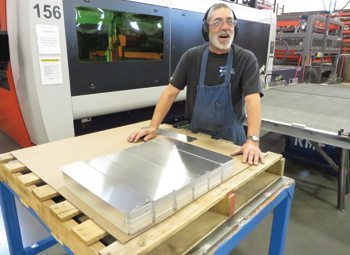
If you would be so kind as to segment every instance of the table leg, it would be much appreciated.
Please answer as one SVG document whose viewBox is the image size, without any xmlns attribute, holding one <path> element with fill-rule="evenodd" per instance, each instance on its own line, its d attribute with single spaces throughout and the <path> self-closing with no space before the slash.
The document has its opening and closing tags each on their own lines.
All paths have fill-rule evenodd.
<svg viewBox="0 0 350 255">
<path fill-rule="evenodd" d="M 7 238 L 10 254 L 15 255 L 25 255 L 20 229 L 15 201 L 14 195 L 10 191 L 3 182 L 0 182 L 0 201 L 3 217 Z"/>
<path fill-rule="evenodd" d="M 346 194 L 349 195 L 350 193 L 350 161 L 349 156 L 350 158 L 349 151 L 350 150 L 346 150 L 347 152 L 346 161 L 345 159 L 346 173 L 347 171 L 346 178 Z"/>
<path fill-rule="evenodd" d="M 290 214 L 291 205 L 292 201 L 292 197 L 294 193 L 294 185 L 288 189 L 290 189 L 290 193 L 289 191 L 290 196 L 286 196 L 283 200 L 274 210 L 274 214 L 270 239 L 269 250 L 269 255 L 282 255 L 284 254 L 287 231 Z"/>
<path fill-rule="evenodd" d="M 341 156 L 340 161 L 341 159 L 340 165 L 338 181 L 338 208 L 342 211 L 346 210 L 345 209 L 345 195 L 347 191 L 348 181 L 347 182 L 348 176 L 347 176 L 349 161 L 349 150 L 347 149 L 342 148 L 341 151 Z"/>
</svg>

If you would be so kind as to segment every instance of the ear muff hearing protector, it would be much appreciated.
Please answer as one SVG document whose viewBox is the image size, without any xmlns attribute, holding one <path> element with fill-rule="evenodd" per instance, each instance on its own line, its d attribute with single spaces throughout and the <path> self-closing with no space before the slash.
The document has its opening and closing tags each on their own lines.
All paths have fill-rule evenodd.
<svg viewBox="0 0 350 255">
<path fill-rule="evenodd" d="M 202 32 L 203 38 L 207 41 L 209 41 L 209 24 L 207 22 L 207 18 L 210 11 L 215 5 L 213 5 L 207 10 L 203 18 L 202 23 Z M 238 28 L 238 24 L 237 24 L 234 29 L 234 38 L 235 38 L 237 34 L 239 29 Z M 235 20 L 237 20 L 237 18 L 233 10 L 230 8 L 233 14 L 234 21 Z"/>
</svg>

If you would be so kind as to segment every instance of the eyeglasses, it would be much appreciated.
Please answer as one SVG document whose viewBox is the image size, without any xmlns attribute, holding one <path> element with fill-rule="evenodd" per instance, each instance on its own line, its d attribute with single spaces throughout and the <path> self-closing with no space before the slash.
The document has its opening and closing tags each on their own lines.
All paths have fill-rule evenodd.
<svg viewBox="0 0 350 255">
<path fill-rule="evenodd" d="M 209 26 L 216 27 L 216 28 L 221 27 L 224 23 L 225 22 L 228 26 L 232 27 L 237 25 L 238 23 L 239 22 L 231 18 L 227 18 L 229 19 L 215 19 L 213 22 L 209 23 Z"/>
</svg>

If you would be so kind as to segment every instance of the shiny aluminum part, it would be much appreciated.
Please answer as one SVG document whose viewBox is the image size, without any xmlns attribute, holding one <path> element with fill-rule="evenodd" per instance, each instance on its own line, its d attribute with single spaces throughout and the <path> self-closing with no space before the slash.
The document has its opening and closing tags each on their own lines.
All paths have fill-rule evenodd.
<svg viewBox="0 0 350 255">
<path fill-rule="evenodd" d="M 235 168 L 233 166 L 233 161 L 231 161 L 227 163 L 222 166 L 222 177 L 221 181 L 223 182 L 227 180 L 233 176 L 235 172 Z"/>
<path fill-rule="evenodd" d="M 196 199 L 204 194 L 209 191 L 209 187 L 208 172 L 206 175 L 200 176 L 200 177 L 193 180 L 193 199 Z"/>
<path fill-rule="evenodd" d="M 194 198 L 193 189 L 193 183 L 192 185 L 188 185 L 179 190 L 176 190 L 175 193 L 175 202 L 174 207 L 177 211 L 178 210 L 190 203 Z"/>
<path fill-rule="evenodd" d="M 152 195 L 150 194 L 153 200 L 157 199 L 161 196 L 169 193 L 191 183 L 191 179 L 188 178 L 187 175 L 179 171 L 180 167 L 176 168 L 177 164 L 181 164 L 176 161 L 167 165 L 165 160 L 165 167 L 163 168 L 139 156 L 136 156 L 126 151 L 123 151 L 123 154 L 119 153 L 110 154 L 105 157 L 120 165 L 124 168 L 128 169 L 127 173 L 133 173 L 137 175 L 145 184 L 154 186 L 154 194 Z M 149 181 L 145 182 L 145 180 L 153 180 Z M 119 171 L 120 168 L 115 168 Z"/>
<path fill-rule="evenodd" d="M 103 175 L 83 162 L 80 161 L 63 167 L 63 174 L 66 187 L 77 196 L 84 200 L 85 197 L 91 198 L 95 201 L 94 206 L 98 207 L 100 215 L 107 216 L 112 219 L 115 225 L 124 232 L 128 234 L 134 234 L 143 229 L 148 227 L 154 223 L 154 215 L 152 201 L 141 193 L 137 192 L 124 184 L 116 183 Z"/>
<path fill-rule="evenodd" d="M 208 189 L 210 190 L 222 183 L 222 177 L 223 175 L 221 167 L 208 173 Z"/>
<path fill-rule="evenodd" d="M 174 192 L 162 198 L 155 201 L 153 201 L 154 221 L 157 222 L 159 222 L 164 219 L 168 217 L 174 213 L 175 209 L 175 205 L 174 200 L 175 202 L 175 196 Z"/>
<path fill-rule="evenodd" d="M 133 234 L 153 223 L 161 221 L 189 203 L 204 194 L 227 178 L 233 165 L 232 158 L 172 139 L 163 136 L 149 142 L 140 144 L 116 153 L 113 153 L 82 162 L 76 162 L 63 168 L 66 185 L 72 191 L 80 190 L 75 185 L 79 185 L 96 197 L 95 201 L 97 205 L 101 204 L 100 199 L 109 204 L 108 213 L 114 211 L 118 212 L 117 226 L 126 233 Z M 76 195 L 80 197 L 88 196 L 85 192 L 80 192 Z"/>
<path fill-rule="evenodd" d="M 119 153 L 118 158 L 123 160 L 115 161 L 107 156 L 97 158 L 86 162 L 89 165 L 102 173 L 108 178 L 115 180 L 115 181 L 124 183 L 141 193 L 144 194 L 152 200 L 157 200 L 169 194 L 175 189 L 182 187 L 185 182 L 184 178 L 177 178 L 178 182 L 173 182 L 169 179 L 162 180 L 162 171 L 156 166 L 147 161 L 138 158 L 130 157 L 128 152 L 123 151 Z M 125 163 L 130 162 L 130 167 Z M 161 179 L 162 183 L 159 182 Z"/>
<path fill-rule="evenodd" d="M 220 167 L 220 164 L 206 159 L 207 158 L 200 157 L 193 153 L 189 153 L 185 151 L 178 149 L 176 145 L 172 144 L 163 144 L 151 141 L 144 144 L 132 147 L 125 150 L 135 157 L 135 161 L 138 158 L 142 158 L 156 165 L 162 169 L 163 176 L 168 174 L 169 178 L 177 177 L 175 175 L 180 175 L 186 177 L 191 180 L 203 175 L 210 171 Z"/>
<path fill-rule="evenodd" d="M 110 204 L 104 201 L 100 198 L 96 196 L 73 179 L 64 174 L 63 174 L 66 187 L 69 188 L 70 191 L 81 199 L 86 200 L 93 201 L 94 205 L 98 208 L 98 211 L 102 217 L 107 217 L 105 218 L 112 221 L 110 222 L 126 233 L 132 234 L 136 233 L 145 228 L 146 228 L 154 223 L 152 203 L 148 203 L 140 207 L 133 210 L 128 214 L 122 212 L 114 209 Z"/>
<path fill-rule="evenodd" d="M 175 146 L 178 150 L 186 152 L 197 156 L 214 162 L 218 164 L 223 164 L 228 162 L 232 160 L 232 157 L 228 156 L 212 151 L 190 144 L 179 141 L 166 137 L 157 137 L 157 138 L 153 140 L 155 142 L 168 145 Z"/>
<path fill-rule="evenodd" d="M 63 174 L 72 179 L 91 192 L 103 200 L 119 210 L 125 212 L 129 212 L 150 202 L 151 201 L 149 197 L 133 189 L 127 184 L 118 182 L 114 179 L 108 178 L 104 175 L 84 162 L 79 161 L 69 165 L 62 167 Z"/>
<path fill-rule="evenodd" d="M 144 176 L 144 178 L 150 178 L 154 180 L 161 181 L 165 184 L 168 189 L 173 189 L 175 190 L 190 183 L 192 181 L 187 176 L 187 174 L 180 171 L 182 163 L 178 159 L 176 150 L 172 153 L 159 146 L 153 146 L 154 142 L 149 142 L 135 147 L 135 149 L 111 154 L 107 155 L 107 157 L 121 165 L 128 168 L 131 171 L 136 171 L 140 175 Z"/>
<path fill-rule="evenodd" d="M 197 138 L 190 136 L 182 134 L 180 134 L 174 131 L 163 129 L 158 129 L 157 132 L 157 134 L 172 138 L 183 142 L 191 142 L 197 140 Z"/>
</svg>

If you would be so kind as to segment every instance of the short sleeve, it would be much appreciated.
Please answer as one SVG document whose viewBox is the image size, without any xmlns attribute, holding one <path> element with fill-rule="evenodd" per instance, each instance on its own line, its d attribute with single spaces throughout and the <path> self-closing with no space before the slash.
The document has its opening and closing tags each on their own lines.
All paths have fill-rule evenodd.
<svg viewBox="0 0 350 255">
<path fill-rule="evenodd" d="M 189 63 L 189 55 L 188 51 L 184 53 L 180 59 L 173 74 L 170 78 L 169 82 L 177 88 L 181 90 L 184 89 L 188 82 L 188 72 L 189 68 L 188 68 L 190 64 Z"/>
<path fill-rule="evenodd" d="M 259 70 L 258 62 L 255 56 L 252 52 L 248 51 L 246 51 L 247 56 L 247 60 L 245 64 L 245 68 L 243 70 L 241 80 L 241 84 L 242 88 L 243 96 L 247 96 L 247 95 L 256 93 L 260 93 L 261 96 L 263 96 L 261 85 L 260 75 Z"/>
</svg>

